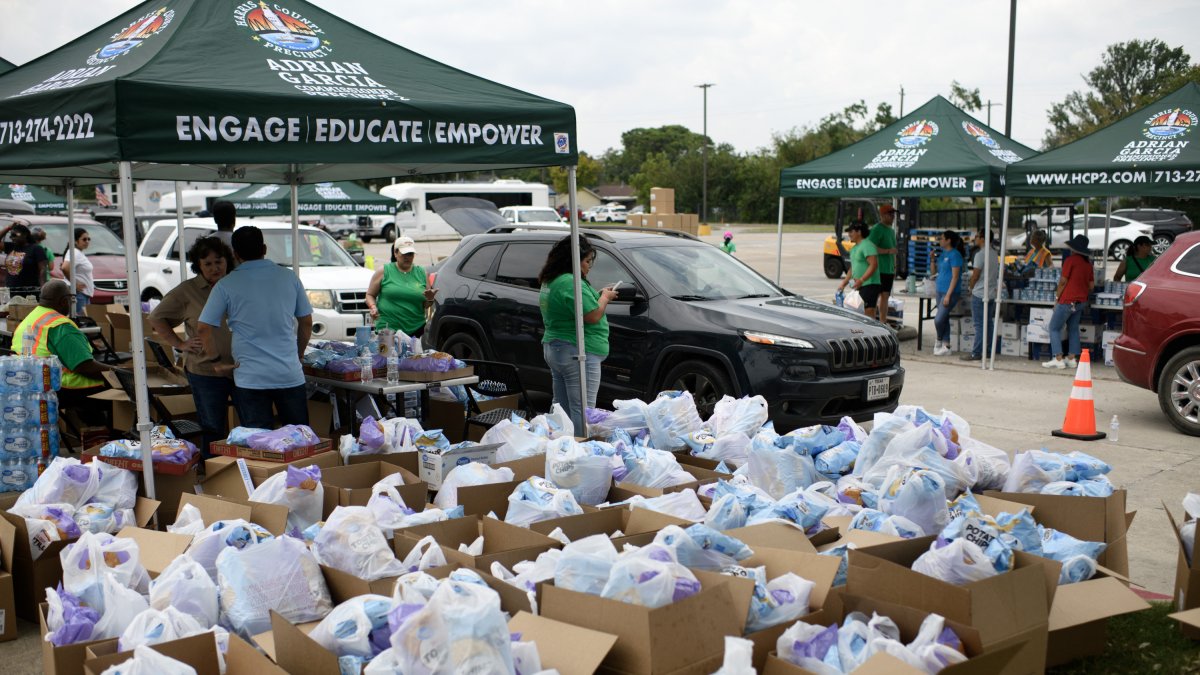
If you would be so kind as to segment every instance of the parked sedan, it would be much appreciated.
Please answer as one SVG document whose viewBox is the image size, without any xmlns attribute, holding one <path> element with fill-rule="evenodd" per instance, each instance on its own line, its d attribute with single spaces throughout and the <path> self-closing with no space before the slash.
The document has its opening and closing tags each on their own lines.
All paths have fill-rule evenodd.
<svg viewBox="0 0 1200 675">
<path fill-rule="evenodd" d="M 1200 231 L 1180 235 L 1164 255 L 1160 257 L 1127 288 L 1124 300 L 1123 332 L 1113 345 L 1113 359 L 1121 378 L 1130 384 L 1157 392 L 1162 410 L 1171 423 L 1184 433 L 1200 436 Z"/>
<path fill-rule="evenodd" d="M 1049 239 L 1048 246 L 1055 251 L 1065 250 L 1067 241 L 1072 237 L 1072 223 L 1074 235 L 1084 234 L 1089 238 L 1090 246 L 1093 252 L 1100 253 L 1105 251 L 1105 216 L 1101 214 L 1093 214 L 1088 216 L 1086 231 L 1084 227 L 1084 215 L 1077 215 L 1071 224 L 1054 225 L 1049 230 Z M 1107 256 L 1118 261 L 1123 260 L 1134 240 L 1140 236 L 1150 236 L 1153 232 L 1153 226 L 1123 217 L 1112 215 L 1108 238 Z M 1026 235 L 1022 233 L 1009 239 L 1009 250 L 1024 250 Z"/>
</svg>

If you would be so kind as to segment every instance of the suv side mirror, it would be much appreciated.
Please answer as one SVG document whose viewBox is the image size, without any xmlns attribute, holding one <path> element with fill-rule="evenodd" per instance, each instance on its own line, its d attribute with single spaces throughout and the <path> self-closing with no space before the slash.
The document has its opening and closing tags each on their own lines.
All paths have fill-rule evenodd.
<svg viewBox="0 0 1200 675">
<path fill-rule="evenodd" d="M 626 302 L 636 302 L 645 300 L 645 296 L 641 294 L 636 285 L 626 283 L 616 289 L 617 295 L 616 300 Z"/>
</svg>

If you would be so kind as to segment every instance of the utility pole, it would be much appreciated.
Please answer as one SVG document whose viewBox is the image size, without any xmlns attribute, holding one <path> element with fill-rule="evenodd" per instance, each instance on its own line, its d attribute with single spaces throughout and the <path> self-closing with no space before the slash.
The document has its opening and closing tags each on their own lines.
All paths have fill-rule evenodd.
<svg viewBox="0 0 1200 675">
<path fill-rule="evenodd" d="M 901 85 L 899 93 L 900 99 L 899 113 L 898 117 L 902 118 L 904 115 L 904 102 L 905 92 L 903 86 Z"/>
<path fill-rule="evenodd" d="M 1013 103 L 1013 83 L 1015 43 L 1017 0 L 1011 0 L 1010 9 L 1010 22 L 1008 58 L 1007 86 L 1005 110 L 1005 124 L 1004 135 L 1010 138 L 1012 137 L 1011 127 Z"/>
<path fill-rule="evenodd" d="M 707 149 L 708 145 L 707 126 L 707 91 L 711 87 L 716 85 L 713 83 L 703 83 L 695 86 L 702 89 L 703 93 L 703 137 L 704 137 L 702 149 L 702 202 L 701 223 L 707 224 L 708 220 L 707 215 Z"/>
<path fill-rule="evenodd" d="M 990 128 L 991 124 L 991 110 L 993 106 L 1004 107 L 1004 104 L 998 103 L 999 102 L 994 103 L 989 99 L 986 104 L 987 112 L 987 124 Z"/>
</svg>

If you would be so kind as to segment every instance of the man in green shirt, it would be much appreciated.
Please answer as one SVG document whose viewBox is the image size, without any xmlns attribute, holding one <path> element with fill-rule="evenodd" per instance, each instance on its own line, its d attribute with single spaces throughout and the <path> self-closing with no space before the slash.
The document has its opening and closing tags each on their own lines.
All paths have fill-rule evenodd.
<svg viewBox="0 0 1200 675">
<path fill-rule="evenodd" d="M 893 225 L 895 218 L 895 209 L 888 203 L 879 208 L 881 222 L 875 224 L 871 229 L 868 238 L 877 248 L 880 279 L 880 291 L 878 301 L 878 315 L 883 323 L 887 324 L 888 304 L 894 281 L 897 249 L 896 233 Z"/>
<path fill-rule="evenodd" d="M 851 240 L 856 245 L 850 250 L 851 268 L 839 286 L 839 291 L 843 291 L 848 286 L 858 290 L 863 302 L 863 311 L 868 317 L 876 318 L 881 275 L 878 262 L 879 256 L 875 245 L 867 238 L 869 230 L 864 223 L 858 222 L 849 226 L 848 230 Z"/>
</svg>

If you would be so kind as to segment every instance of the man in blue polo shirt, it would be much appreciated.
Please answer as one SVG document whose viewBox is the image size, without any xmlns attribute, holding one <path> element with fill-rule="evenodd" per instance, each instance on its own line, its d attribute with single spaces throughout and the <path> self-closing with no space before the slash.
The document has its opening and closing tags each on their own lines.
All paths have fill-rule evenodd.
<svg viewBox="0 0 1200 675">
<path fill-rule="evenodd" d="M 272 429 L 276 428 L 272 405 L 278 413 L 282 424 L 308 424 L 305 382 L 300 360 L 311 336 L 312 308 L 300 280 L 293 272 L 265 258 L 266 248 L 261 230 L 252 226 L 238 228 L 232 235 L 232 247 L 239 263 L 236 269 L 215 285 L 199 318 L 199 333 L 205 344 L 206 352 L 212 353 L 211 328 L 218 327 L 224 317 L 233 336 L 232 345 L 235 368 L 235 402 L 242 426 Z"/>
</svg>

